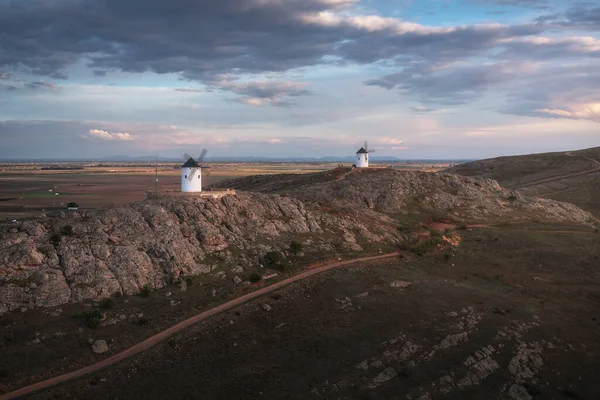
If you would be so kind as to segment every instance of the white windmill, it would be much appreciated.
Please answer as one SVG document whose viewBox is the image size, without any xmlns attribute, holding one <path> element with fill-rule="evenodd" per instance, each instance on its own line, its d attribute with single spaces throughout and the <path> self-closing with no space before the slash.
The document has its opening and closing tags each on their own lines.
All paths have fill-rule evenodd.
<svg viewBox="0 0 600 400">
<path fill-rule="evenodd" d="M 181 192 L 202 192 L 202 166 L 201 164 L 208 150 L 203 149 L 199 157 L 195 159 L 185 152 L 184 157 L 187 161 L 182 165 L 181 180 Z"/>
<path fill-rule="evenodd" d="M 367 141 L 364 142 L 364 147 L 363 147 L 357 151 L 356 156 L 357 154 L 357 158 L 356 167 L 359 168 L 368 168 L 369 166 L 369 152 L 373 152 L 376 150 L 373 150 L 369 151 Z"/>
</svg>

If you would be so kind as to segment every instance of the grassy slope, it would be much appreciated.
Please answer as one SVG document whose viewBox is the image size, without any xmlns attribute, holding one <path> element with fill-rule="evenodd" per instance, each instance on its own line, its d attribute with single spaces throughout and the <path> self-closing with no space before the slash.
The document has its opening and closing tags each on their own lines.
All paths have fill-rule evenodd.
<svg viewBox="0 0 600 400">
<path fill-rule="evenodd" d="M 447 172 L 456 173 L 462 175 L 484 177 L 497 180 L 502 186 L 512 189 L 519 189 L 525 194 L 543 197 L 572 203 L 600 217 L 600 172 L 573 176 L 569 176 L 591 170 L 598 167 L 592 160 L 600 161 L 600 147 L 576 151 L 525 155 L 481 160 L 464 164 L 451 168 Z M 546 180 L 563 176 L 567 178 L 548 181 Z"/>
</svg>

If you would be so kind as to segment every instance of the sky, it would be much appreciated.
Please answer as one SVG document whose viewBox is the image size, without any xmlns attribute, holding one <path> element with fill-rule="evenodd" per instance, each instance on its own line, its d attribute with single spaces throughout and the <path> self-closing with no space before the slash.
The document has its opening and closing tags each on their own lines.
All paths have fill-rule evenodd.
<svg viewBox="0 0 600 400">
<path fill-rule="evenodd" d="M 208 149 L 208 157 L 247 156 L 270 157 L 352 156 L 365 141 L 381 155 L 410 159 L 469 159 L 600 146 L 600 3 L 565 0 L 55 0 L 0 0 L 0 158 L 90 158 L 116 155 L 173 157 Z"/>
</svg>

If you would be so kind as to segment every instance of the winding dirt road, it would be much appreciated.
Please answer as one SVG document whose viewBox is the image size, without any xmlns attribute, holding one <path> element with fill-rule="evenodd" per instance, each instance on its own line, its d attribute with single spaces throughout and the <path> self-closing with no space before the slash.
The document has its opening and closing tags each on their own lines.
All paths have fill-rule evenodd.
<svg viewBox="0 0 600 400">
<path fill-rule="evenodd" d="M 328 264 L 308 270 L 299 274 L 230 301 L 196 315 L 180 322 L 111 357 L 75 371 L 48 379 L 22 388 L 12 392 L 0 395 L 0 400 L 14 399 L 23 396 L 64 383 L 101 370 L 140 353 L 178 333 L 192 325 L 241 305 L 294 283 L 325 271 L 357 263 L 393 257 L 400 254 L 396 252 L 383 255 L 357 258 Z"/>
</svg>

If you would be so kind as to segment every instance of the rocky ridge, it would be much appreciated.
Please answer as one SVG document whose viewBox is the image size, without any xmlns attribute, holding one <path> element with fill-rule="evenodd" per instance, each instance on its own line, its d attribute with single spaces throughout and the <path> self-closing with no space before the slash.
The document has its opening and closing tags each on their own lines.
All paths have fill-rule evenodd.
<svg viewBox="0 0 600 400">
<path fill-rule="evenodd" d="M 285 257 L 290 255 L 290 241 L 300 241 L 306 252 L 321 255 L 338 251 L 359 252 L 366 246 L 394 245 L 404 240 L 394 216 L 412 213 L 441 213 L 457 220 L 487 222 L 502 219 L 508 221 L 520 220 L 534 216 L 556 221 L 583 224 L 589 223 L 594 217 L 572 205 L 548 200 L 531 199 L 503 189 L 494 181 L 443 174 L 432 174 L 378 170 L 354 171 L 339 169 L 317 174 L 256 177 L 225 183 L 229 186 L 263 193 L 243 193 L 218 199 L 203 198 L 171 199 L 135 203 L 128 206 L 87 212 L 71 212 L 43 219 L 0 225 L 0 313 L 21 308 L 54 307 L 64 303 L 100 299 L 116 294 L 136 294 L 146 287 L 159 288 L 188 276 L 226 273 L 217 270 L 220 264 L 245 268 L 258 266 L 267 252 L 278 251 Z"/>
</svg>

